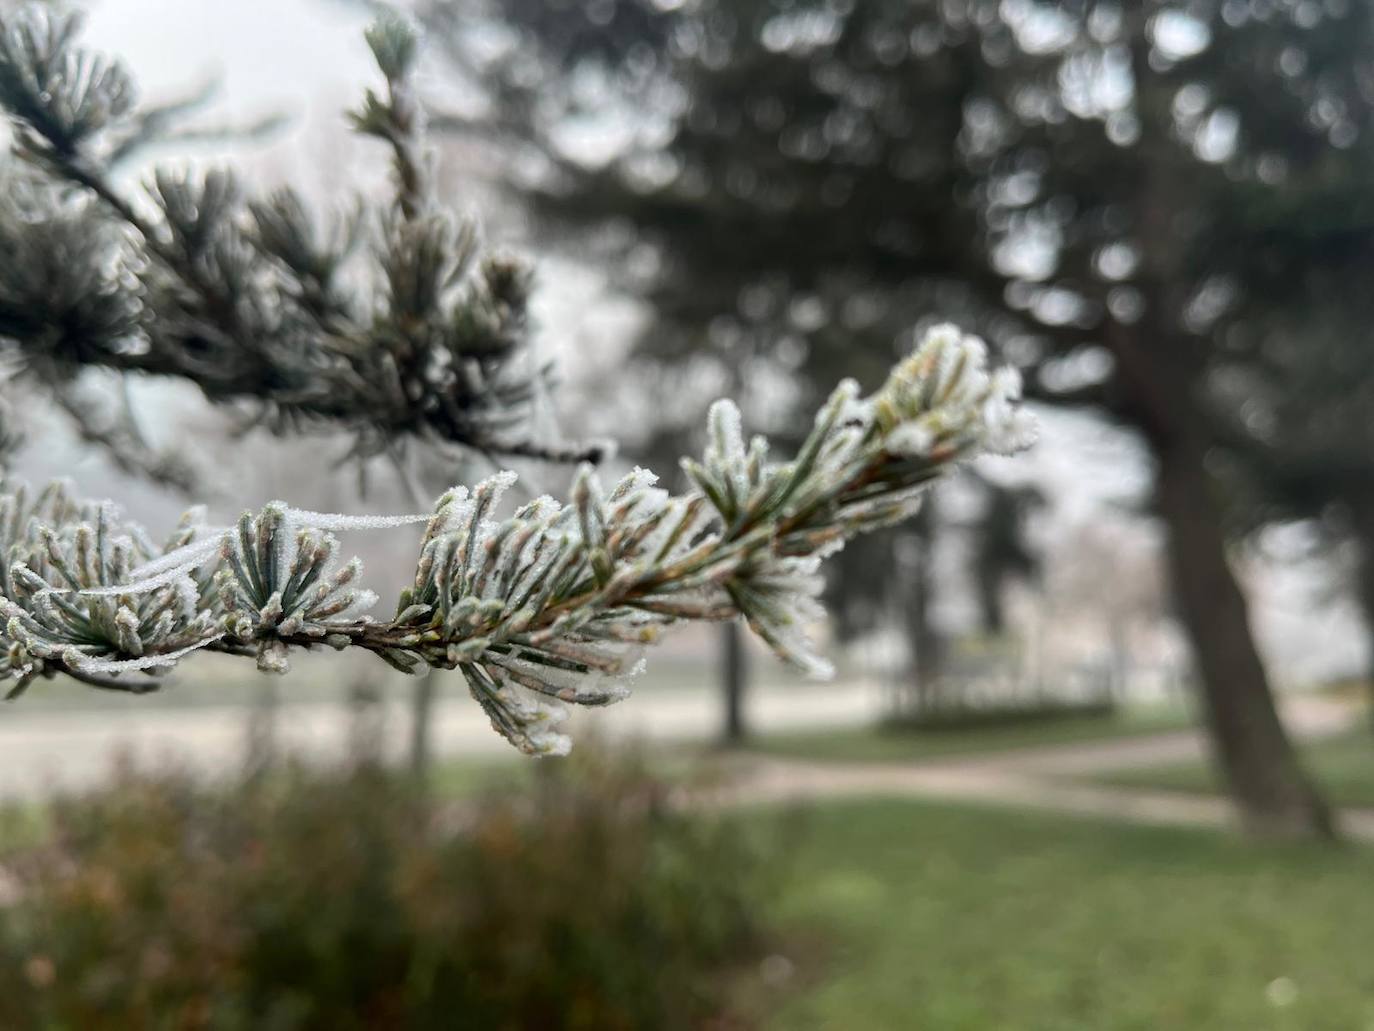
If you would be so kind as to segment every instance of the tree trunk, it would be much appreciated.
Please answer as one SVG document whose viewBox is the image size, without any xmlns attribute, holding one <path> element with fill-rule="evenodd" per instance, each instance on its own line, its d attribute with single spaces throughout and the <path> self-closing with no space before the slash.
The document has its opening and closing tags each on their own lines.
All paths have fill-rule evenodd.
<svg viewBox="0 0 1374 1031">
<path fill-rule="evenodd" d="M 932 620 L 935 585 L 933 566 L 936 543 L 936 511 L 932 494 L 928 493 L 913 525 L 916 547 L 916 563 L 908 578 L 904 601 L 908 641 L 911 657 L 909 672 L 917 716 L 927 713 L 935 706 L 944 656 L 943 642 Z"/>
<path fill-rule="evenodd" d="M 376 682 L 364 675 L 349 682 L 347 686 L 346 701 L 349 717 L 349 763 L 355 767 L 380 768 L 385 761 L 385 722 L 386 714 L 381 693 Z"/>
<path fill-rule="evenodd" d="M 1270 685 L 1249 625 L 1246 602 L 1226 556 L 1226 543 L 1220 513 L 1212 494 L 1213 486 L 1203 466 L 1204 447 L 1194 441 L 1177 439 L 1158 449 L 1157 503 L 1167 529 L 1168 558 L 1178 607 L 1201 676 L 1204 707 L 1220 766 L 1248 831 L 1266 836 L 1292 838 L 1331 836 L 1334 832 L 1331 815 L 1302 770 L 1279 719 Z"/>
<path fill-rule="evenodd" d="M 410 771 L 416 779 L 422 781 L 427 779 L 432 762 L 433 713 L 438 685 L 438 670 L 430 669 L 415 679 L 412 691 L 409 754 Z"/>
<path fill-rule="evenodd" d="M 745 640 L 738 619 L 720 623 L 719 651 L 720 659 L 720 683 L 723 695 L 724 713 L 723 740 L 728 745 L 740 744 L 746 737 L 747 732 L 744 708 L 749 672 L 749 666 Z"/>
<path fill-rule="evenodd" d="M 990 636 L 1000 638 L 1006 631 L 1006 622 L 1002 590 L 1002 578 L 999 571 L 980 564 L 976 572 L 976 584 L 979 608 L 984 631 Z"/>
<path fill-rule="evenodd" d="M 1367 718 L 1374 730 L 1374 495 L 1361 495 L 1351 499 L 1350 503 L 1354 521 L 1353 531 L 1359 548 L 1358 565 L 1356 572 L 1356 593 L 1364 625 L 1366 645 L 1366 687 L 1369 694 Z"/>
<path fill-rule="evenodd" d="M 245 731 L 245 767 L 247 775 L 251 780 L 261 778 L 275 765 L 278 751 L 277 728 L 280 704 L 279 687 L 279 677 L 271 674 L 258 674 L 255 695 L 250 704 Z"/>
</svg>

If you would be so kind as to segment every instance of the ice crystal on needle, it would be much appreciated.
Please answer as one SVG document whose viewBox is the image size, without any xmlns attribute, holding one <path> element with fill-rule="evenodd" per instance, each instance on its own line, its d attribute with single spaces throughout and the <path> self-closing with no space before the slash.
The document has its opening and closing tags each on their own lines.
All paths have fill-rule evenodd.
<svg viewBox="0 0 1374 1031">
<path fill-rule="evenodd" d="M 31 500 L 22 486 L 0 495 L 3 676 L 17 696 L 38 677 L 65 673 L 100 687 L 142 691 L 194 650 L 251 655 L 265 671 L 286 672 L 291 650 L 322 645 L 364 648 L 407 673 L 426 667 L 458 670 L 497 730 L 527 754 L 562 754 L 571 744 L 558 729 L 568 705 L 601 706 L 624 699 L 650 645 L 674 622 L 743 618 L 782 659 L 810 674 L 829 671 L 807 633 L 822 616 L 820 563 L 852 537 L 911 517 L 929 483 L 979 452 L 1023 447 L 1032 428 L 1011 376 L 988 372 L 982 342 L 943 326 L 933 331 L 876 394 L 863 399 L 851 381 L 836 388 L 793 460 L 773 461 L 762 437 L 745 444 L 740 411 L 726 400 L 711 407 L 709 444 L 700 460 L 683 460 L 692 489 L 673 496 L 639 468 L 605 491 L 590 466 L 578 469 L 566 504 L 541 496 L 499 517 L 500 501 L 516 477 L 508 471 L 445 493 L 428 516 L 356 517 L 299 511 L 277 501 L 225 528 L 210 529 L 189 515 L 159 550 L 139 528 L 120 523 L 112 504 L 77 502 L 57 486 Z M 337 533 L 425 522 L 413 577 L 388 621 L 368 615 L 376 596 L 361 585 L 361 562 L 342 559 Z"/>
</svg>

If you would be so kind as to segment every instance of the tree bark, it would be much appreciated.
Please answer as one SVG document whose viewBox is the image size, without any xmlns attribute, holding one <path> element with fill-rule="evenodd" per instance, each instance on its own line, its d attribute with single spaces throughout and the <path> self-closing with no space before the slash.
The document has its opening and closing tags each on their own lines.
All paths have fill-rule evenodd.
<svg viewBox="0 0 1374 1031">
<path fill-rule="evenodd" d="M 1135 167 L 1135 197 L 1142 262 L 1135 281 L 1146 301 L 1144 318 L 1128 327 L 1110 318 L 1104 323 L 1104 341 L 1115 358 L 1117 378 L 1127 398 L 1130 421 L 1144 434 L 1158 465 L 1155 481 L 1156 502 L 1167 531 L 1167 555 L 1177 607 L 1195 659 L 1215 757 L 1246 830 L 1260 835 L 1290 838 L 1331 837 L 1334 832 L 1331 814 L 1302 770 L 1278 716 L 1273 693 L 1249 623 L 1246 599 L 1227 560 L 1227 539 L 1220 506 L 1204 464 L 1210 433 L 1206 392 L 1209 349 L 1216 345 L 1181 330 L 1195 278 L 1188 266 L 1187 234 L 1179 220 L 1183 199 L 1194 187 L 1183 168 L 1157 148 L 1141 147 Z M 1152 70 L 1148 24 L 1160 1 L 1125 5 L 1131 67 L 1136 88 L 1134 105 L 1144 140 L 1168 140 L 1173 130 L 1173 90 Z"/>
<path fill-rule="evenodd" d="M 728 745 L 735 745 L 744 741 L 747 736 L 747 727 L 744 709 L 749 675 L 749 665 L 746 644 L 738 619 L 720 623 L 719 651 L 720 659 L 720 682 L 723 698 L 724 712 L 723 741 Z"/>
<path fill-rule="evenodd" d="M 1290 838 L 1330 837 L 1335 833 L 1331 814 L 1303 772 L 1278 717 L 1274 697 L 1249 624 L 1246 601 L 1227 559 L 1224 529 L 1210 478 L 1202 465 L 1206 447 L 1194 439 L 1176 439 L 1155 450 L 1159 465 L 1156 481 L 1157 504 L 1167 529 L 1168 558 L 1178 607 L 1201 676 L 1204 707 L 1219 763 L 1247 830 L 1264 836 Z"/>
<path fill-rule="evenodd" d="M 1367 717 L 1374 731 L 1374 494 L 1360 494 L 1349 500 L 1354 522 L 1353 531 L 1359 549 L 1358 564 L 1356 572 L 1356 594 L 1364 625 L 1366 645 L 1366 687 L 1369 694 Z"/>
</svg>

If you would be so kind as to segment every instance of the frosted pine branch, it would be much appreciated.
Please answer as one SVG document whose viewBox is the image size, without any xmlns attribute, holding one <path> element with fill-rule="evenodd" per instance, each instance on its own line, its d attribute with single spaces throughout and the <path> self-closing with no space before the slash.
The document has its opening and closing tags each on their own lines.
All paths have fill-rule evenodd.
<svg viewBox="0 0 1374 1031">
<path fill-rule="evenodd" d="M 739 411 L 727 400 L 711 407 L 709 443 L 701 460 L 683 460 L 693 488 L 675 496 L 657 486 L 653 474 L 637 468 L 607 492 L 586 465 L 577 472 L 566 504 L 542 496 L 501 519 L 496 511 L 515 474 L 505 473 L 445 493 L 430 516 L 367 518 L 296 511 L 278 501 L 224 529 L 209 529 L 192 512 L 159 548 L 138 527 L 118 522 L 112 504 L 76 503 L 56 487 L 30 501 L 22 488 L 0 496 L 3 674 L 17 697 L 39 677 L 65 673 L 104 688 L 146 691 L 185 656 L 202 649 L 255 657 L 262 670 L 286 672 L 291 651 L 319 646 L 370 651 L 400 670 L 458 669 L 497 730 L 529 754 L 562 753 L 570 744 L 556 729 L 568 703 L 597 707 L 625 698 L 645 647 L 676 622 L 744 618 L 783 660 L 810 674 L 829 670 L 806 633 L 821 616 L 819 563 L 853 536 L 910 518 L 930 483 L 981 451 L 1015 452 L 1030 443 L 1034 425 L 1016 403 L 1019 384 L 1013 372 L 987 373 L 982 342 L 944 326 L 933 331 L 875 395 L 863 399 L 851 381 L 835 390 L 794 459 L 774 462 L 760 436 L 745 443 Z M 341 560 L 337 532 L 425 522 L 412 584 L 403 591 L 390 620 L 367 615 L 377 597 L 361 586 L 361 563 Z"/>
<path fill-rule="evenodd" d="M 30 381 L 57 391 L 88 366 L 189 380 L 214 402 L 248 403 L 268 428 L 343 430 L 353 435 L 358 456 L 395 452 L 412 441 L 566 460 L 597 459 L 599 448 L 533 443 L 521 434 L 546 372 L 531 359 L 528 343 L 529 272 L 517 262 L 481 251 L 473 226 L 439 207 L 426 176 L 428 159 L 420 111 L 410 82 L 419 42 L 411 25 L 397 15 L 384 15 L 366 35 L 386 88 L 368 92 L 353 119 L 357 131 L 384 141 L 393 153 L 397 181 L 391 200 L 329 220 L 317 218 L 291 188 L 254 199 L 229 171 L 156 171 L 144 198 L 125 197 L 108 174 L 140 127 L 158 111 L 139 111 L 133 81 L 118 63 L 79 47 L 79 18 L 40 3 L 0 16 L 0 102 L 14 129 L 16 162 L 0 203 L 0 344 Z"/>
</svg>

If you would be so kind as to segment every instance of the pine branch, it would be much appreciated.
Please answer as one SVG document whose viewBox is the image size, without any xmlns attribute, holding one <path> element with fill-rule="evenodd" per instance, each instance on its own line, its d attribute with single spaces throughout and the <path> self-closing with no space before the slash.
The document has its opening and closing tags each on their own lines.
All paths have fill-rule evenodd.
<svg viewBox="0 0 1374 1031">
<path fill-rule="evenodd" d="M 682 463 L 694 487 L 676 497 L 657 487 L 653 475 L 638 468 L 606 493 L 589 466 L 578 470 L 566 506 L 544 496 L 499 519 L 496 506 L 516 477 L 509 472 L 443 495 L 431 516 L 367 518 L 294 511 L 279 501 L 223 530 L 209 530 L 191 513 L 160 549 L 138 527 L 118 523 L 112 504 L 77 503 L 54 487 L 30 504 L 22 487 L 0 497 L 3 675 L 17 696 L 39 677 L 65 673 L 143 687 L 197 649 L 255 655 L 260 669 L 285 673 L 291 649 L 323 646 L 370 651 L 400 670 L 458 669 L 497 730 L 527 754 L 562 753 L 570 742 L 555 730 L 565 703 L 596 706 L 623 699 L 643 648 L 674 623 L 743 617 L 780 657 L 807 673 L 827 671 L 805 633 L 821 616 L 819 563 L 854 536 L 910 518 L 928 484 L 982 451 L 1013 451 L 1028 444 L 1033 425 L 1016 405 L 1020 380 L 1007 369 L 988 376 L 982 342 L 944 326 L 930 334 L 875 395 L 862 400 L 852 381 L 836 389 L 793 461 L 770 462 L 765 439 L 744 443 L 739 410 L 724 400 L 710 410 L 710 443 L 701 459 Z M 387 621 L 364 615 L 376 596 L 359 586 L 360 561 L 339 562 L 335 531 L 390 526 L 425 522 L 414 578 Z"/>
<path fill-rule="evenodd" d="M 265 198 L 247 198 L 232 173 L 156 173 L 144 204 L 121 194 L 108 173 L 128 142 L 159 111 L 137 111 L 132 81 L 117 64 L 78 47 L 79 19 L 33 4 L 0 19 L 0 102 L 16 129 L 16 148 L 30 166 L 25 182 L 0 201 L 0 335 L 38 375 L 89 366 L 189 379 L 213 402 L 252 402 L 264 424 L 273 430 L 342 429 L 355 435 L 357 455 L 378 455 L 408 441 L 458 444 L 497 454 L 541 454 L 562 460 L 588 451 L 528 440 L 522 434 L 545 372 L 528 359 L 529 274 L 518 262 L 480 253 L 474 228 L 438 208 L 428 179 L 423 126 L 411 80 L 419 39 L 400 16 L 383 16 L 367 35 L 387 89 L 368 93 L 353 120 L 358 131 L 387 141 L 397 170 L 394 201 L 349 215 L 326 227 L 289 188 Z"/>
</svg>

